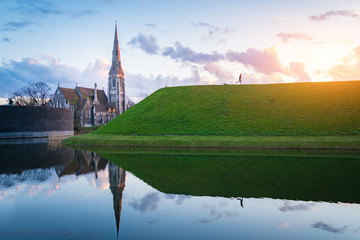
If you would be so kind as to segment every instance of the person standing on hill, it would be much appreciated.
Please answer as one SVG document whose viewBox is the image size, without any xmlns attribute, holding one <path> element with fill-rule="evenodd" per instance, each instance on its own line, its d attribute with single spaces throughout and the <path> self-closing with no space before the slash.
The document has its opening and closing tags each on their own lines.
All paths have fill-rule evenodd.
<svg viewBox="0 0 360 240">
<path fill-rule="evenodd" d="M 239 80 L 234 83 L 236 84 L 237 83 L 242 84 L 242 72 L 239 77 Z"/>
</svg>

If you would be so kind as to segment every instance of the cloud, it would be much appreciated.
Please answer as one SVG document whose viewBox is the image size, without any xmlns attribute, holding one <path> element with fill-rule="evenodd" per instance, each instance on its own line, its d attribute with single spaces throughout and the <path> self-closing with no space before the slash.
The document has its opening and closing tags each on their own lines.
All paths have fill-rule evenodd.
<svg viewBox="0 0 360 240">
<path fill-rule="evenodd" d="M 96 178 L 94 173 L 86 174 L 82 176 L 85 177 L 91 186 L 96 186 L 97 188 L 98 189 L 102 191 L 109 189 L 110 185 L 109 180 L 109 175 L 108 177 L 109 172 L 107 171 L 98 171 L 97 174 L 97 178 Z"/>
<path fill-rule="evenodd" d="M 263 50 L 259 50 L 254 48 L 250 48 L 245 52 L 237 52 L 230 50 L 226 53 L 225 59 L 234 62 L 238 62 L 250 67 L 254 68 L 257 72 L 265 74 L 271 74 L 279 72 L 280 73 L 285 73 L 286 71 L 280 61 L 277 51 L 275 47 L 267 48 Z"/>
<path fill-rule="evenodd" d="M 220 35 L 233 33 L 237 31 L 235 28 L 220 28 L 205 22 L 198 22 L 196 23 L 192 22 L 191 24 L 195 27 L 205 28 L 208 29 L 207 34 L 208 35 L 203 36 L 203 40 L 212 39 L 216 36 Z M 221 41 L 224 41 L 222 38 Z"/>
<path fill-rule="evenodd" d="M 360 45 L 356 48 L 355 48 L 353 53 L 343 58 L 343 62 L 340 64 L 334 65 L 328 72 L 329 75 L 335 80 L 351 80 L 360 79 Z"/>
<path fill-rule="evenodd" d="M 138 37 L 133 37 L 129 43 L 128 41 L 128 44 L 139 48 L 143 50 L 145 52 L 151 54 L 157 54 L 159 47 L 158 47 L 156 38 L 151 35 L 147 36 L 141 33 L 140 33 Z"/>
<path fill-rule="evenodd" d="M 5 42 L 10 42 L 11 41 L 10 38 L 4 37 L 6 38 L 2 38 L 2 41 Z"/>
<path fill-rule="evenodd" d="M 312 211 L 314 209 L 315 203 L 302 204 L 294 205 L 289 205 L 291 204 L 287 201 L 284 201 L 284 206 L 279 208 L 279 210 L 283 212 L 292 211 Z"/>
<path fill-rule="evenodd" d="M 20 13 L 25 16 L 30 17 L 37 17 L 37 16 L 41 17 L 53 15 L 65 15 L 69 16 L 73 18 L 78 18 L 86 16 L 91 16 L 95 14 L 100 13 L 99 12 L 92 9 L 79 10 L 71 11 L 65 11 L 59 10 L 54 2 L 56 1 L 40 0 L 17 0 L 17 6 L 11 9 Z"/>
<path fill-rule="evenodd" d="M 17 31 L 17 30 L 25 28 L 25 27 L 33 24 L 32 22 L 26 21 L 22 21 L 20 22 L 8 22 L 4 24 L 2 29 L 0 30 L 5 31 Z"/>
<path fill-rule="evenodd" d="M 175 200 L 175 204 L 179 205 L 183 204 L 186 199 L 190 199 L 192 197 L 190 196 L 185 195 L 169 194 L 165 194 L 165 199 Z"/>
<path fill-rule="evenodd" d="M 89 63 L 87 67 L 83 72 L 76 68 L 61 64 L 58 59 L 50 55 L 47 55 L 40 58 L 25 58 L 20 61 L 11 60 L 2 62 L 0 66 L 0 97 L 10 97 L 14 91 L 19 90 L 20 88 L 37 81 L 42 81 L 48 84 L 52 88 L 53 92 L 59 82 L 61 86 L 74 88 L 76 83 L 81 86 L 88 87 L 93 87 L 94 83 L 98 83 L 99 88 L 107 86 L 107 74 L 111 64 L 105 59 L 97 59 L 94 63 Z"/>
<path fill-rule="evenodd" d="M 257 73 L 267 75 L 268 79 L 272 79 L 276 82 L 284 82 L 279 74 L 281 74 L 296 78 L 297 81 L 310 81 L 310 76 L 306 73 L 304 63 L 292 62 L 288 66 L 284 66 L 280 61 L 276 48 L 272 47 L 261 50 L 250 48 L 245 52 L 236 52 L 229 49 L 225 55 L 214 51 L 210 53 L 200 53 L 195 51 L 188 47 L 184 47 L 180 42 L 176 42 L 174 47 L 165 47 L 158 55 L 169 57 L 177 62 L 181 62 L 187 64 L 196 69 L 199 76 L 199 72 L 197 68 L 204 70 L 217 77 L 218 82 L 223 82 L 234 78 L 234 75 L 220 66 L 219 62 L 224 61 L 237 62 L 254 69 Z M 138 47 L 145 52 L 152 54 L 157 54 L 159 48 L 156 43 L 156 39 L 151 36 L 147 36 L 143 34 L 139 34 L 139 36 L 132 39 L 128 44 Z M 260 83 L 268 82 L 268 80 L 260 80 L 256 78 L 247 83 L 253 82 Z M 204 23 L 197 23 L 196 26 L 207 26 L 210 24 Z M 161 76 L 158 76 L 162 86 L 169 85 L 162 83 L 164 82 Z M 300 35 L 284 35 L 284 37 L 300 37 Z M 200 77 L 198 77 L 199 81 L 200 83 L 202 81 Z M 171 77 L 171 79 L 176 79 L 176 77 Z M 143 83 L 147 81 L 137 81 Z M 191 82 L 196 83 L 198 82 L 191 81 Z"/>
<path fill-rule="evenodd" d="M 54 15 L 58 15 L 63 14 L 63 12 L 59 10 L 56 9 L 56 5 L 52 2 L 45 0 L 34 0 L 30 1 L 26 0 L 17 0 L 17 2 L 18 6 L 12 9 L 26 15 L 30 16 L 41 15 L 39 16 Z"/>
<path fill-rule="evenodd" d="M 313 39 L 309 34 L 305 33 L 286 33 L 282 32 L 278 34 L 277 33 L 277 38 L 278 37 L 282 38 L 282 42 L 285 43 L 289 42 L 292 39 L 300 40 L 313 41 Z"/>
<path fill-rule="evenodd" d="M 242 74 L 242 83 L 247 84 L 260 84 L 279 83 L 284 83 L 283 77 L 282 74 L 278 73 L 268 74 L 266 76 L 266 74 L 247 72 Z M 227 82 L 233 84 L 236 80 L 237 82 L 237 78 L 236 78 L 231 82 Z"/>
<path fill-rule="evenodd" d="M 25 170 L 19 174 L 1 174 L 0 177 L 0 187 L 3 188 L 9 188 L 23 183 L 24 182 L 32 182 L 40 184 L 46 181 L 50 178 L 52 174 L 51 170 L 47 169 L 31 169 L 29 170 Z"/>
<path fill-rule="evenodd" d="M 152 192 L 154 193 L 149 193 L 143 197 L 143 198 L 133 202 L 130 202 L 129 205 L 134 208 L 132 209 L 138 210 L 142 213 L 147 213 L 145 212 L 153 211 L 157 210 L 159 201 L 161 200 L 160 195 L 158 192 Z"/>
<path fill-rule="evenodd" d="M 339 228 L 334 227 L 330 224 L 328 224 L 320 222 L 317 222 L 311 225 L 312 228 L 316 228 L 321 229 L 328 232 L 340 234 L 343 234 L 348 226 L 346 226 Z"/>
<path fill-rule="evenodd" d="M 12 96 L 13 92 L 36 81 L 42 81 L 48 84 L 54 92 L 59 82 L 62 87 L 74 88 L 76 82 L 79 86 L 88 87 L 93 87 L 96 82 L 99 89 L 103 88 L 107 91 L 108 73 L 110 67 L 110 63 L 107 59 L 101 58 L 97 59 L 93 62 L 88 63 L 88 66 L 82 71 L 76 68 L 61 64 L 60 60 L 50 55 L 46 55 L 39 58 L 25 58 L 19 61 L 10 60 L 4 61 L 0 64 L 0 97 L 6 98 Z M 149 94 L 160 88 L 167 86 L 174 86 L 195 85 L 208 84 L 207 80 L 201 77 L 199 70 L 195 66 L 190 76 L 183 78 L 179 78 L 173 75 L 166 76 L 162 75 L 152 76 L 154 75 L 147 76 L 125 72 L 127 96 L 131 98 L 138 97 L 142 94 Z"/>
<path fill-rule="evenodd" d="M 70 16 L 74 18 L 78 18 L 82 17 L 91 16 L 99 13 L 101 13 L 92 9 L 87 9 L 89 10 L 80 10 L 72 12 L 69 13 Z"/>
<path fill-rule="evenodd" d="M 277 51 L 275 47 L 267 48 L 263 50 L 259 50 L 254 48 L 250 48 L 245 52 L 237 52 L 230 50 L 225 54 L 225 60 L 241 63 L 248 67 L 252 67 L 255 71 L 261 74 L 268 75 L 265 77 L 275 80 L 274 82 L 282 82 L 283 80 L 279 74 L 282 74 L 286 76 L 295 77 L 297 81 L 309 81 L 311 80 L 308 74 L 306 73 L 304 64 L 299 62 L 291 62 L 288 66 L 284 66 L 280 61 Z M 260 82 L 264 83 L 263 81 Z"/>
<path fill-rule="evenodd" d="M 149 76 L 145 76 L 138 74 L 125 73 L 126 79 L 126 89 L 128 96 L 134 97 L 138 97 L 140 98 L 142 94 L 150 94 L 155 91 L 161 88 L 165 87 L 176 86 L 195 85 L 208 84 L 200 75 L 199 71 L 196 69 L 194 69 L 189 77 L 181 79 L 173 75 L 167 76 L 160 75 L 154 76 L 153 75 Z"/>
<path fill-rule="evenodd" d="M 278 228 L 282 229 L 287 228 L 291 225 L 287 222 L 282 222 L 284 223 L 280 223 L 278 227 Z"/>
<path fill-rule="evenodd" d="M 276 23 L 278 23 L 283 22 L 287 20 L 285 17 L 278 16 L 274 16 L 276 17 L 274 18 Z"/>
<path fill-rule="evenodd" d="M 205 65 L 204 69 L 208 72 L 215 75 L 219 78 L 223 80 L 234 79 L 234 75 L 229 72 L 225 70 L 224 70 L 220 67 L 218 62 L 210 62 Z"/>
<path fill-rule="evenodd" d="M 292 76 L 296 77 L 297 81 L 302 82 L 306 82 L 311 81 L 311 80 L 309 76 L 305 70 L 305 66 L 303 63 L 297 62 L 291 62 L 289 66 L 290 73 L 287 75 L 294 75 Z"/>
<path fill-rule="evenodd" d="M 99 90 L 102 86 L 103 87 L 107 89 L 108 79 L 108 74 L 110 67 L 110 63 L 107 59 L 103 58 L 99 58 L 94 61 L 96 62 L 90 62 L 87 67 L 81 74 L 82 79 L 86 80 L 87 79 L 94 85 L 95 82 L 99 86 Z"/>
<path fill-rule="evenodd" d="M 244 80 L 248 83 L 268 83 L 283 82 L 281 74 L 288 76 L 295 77 L 297 81 L 309 81 L 311 80 L 309 76 L 305 70 L 305 66 L 303 63 L 295 62 L 291 62 L 289 66 L 283 66 L 279 59 L 276 49 L 274 47 L 265 49 L 263 51 L 252 48 L 249 49 L 245 52 L 237 53 L 239 52 L 228 51 L 226 55 L 226 60 L 232 61 L 239 62 L 249 67 L 249 66 L 259 73 L 267 76 L 263 76 L 268 80 L 263 80 L 259 79 L 259 76 L 254 76 L 249 78 L 248 76 L 244 76 Z"/>
<path fill-rule="evenodd" d="M 226 211 L 222 211 L 216 207 L 212 206 L 205 205 L 204 204 L 203 209 L 209 211 L 209 218 L 204 218 L 198 219 L 193 222 L 196 224 L 205 224 L 218 220 L 222 218 L 230 218 L 239 216 L 239 212 Z M 225 206 L 221 206 L 219 207 L 223 207 Z"/>
<path fill-rule="evenodd" d="M 153 28 L 156 28 L 157 26 L 158 25 L 154 24 L 148 23 L 150 24 L 145 24 L 145 26 Z"/>
<path fill-rule="evenodd" d="M 329 18 L 338 16 L 354 18 L 359 19 L 360 17 L 358 13 L 354 10 L 335 10 L 331 11 L 326 11 L 325 13 L 318 15 L 313 15 L 309 16 L 309 18 L 310 20 L 319 22 L 320 21 L 328 20 Z"/>
<path fill-rule="evenodd" d="M 211 54 L 203 53 L 197 53 L 191 49 L 187 47 L 184 47 L 178 42 L 175 43 L 175 48 L 173 47 L 167 47 L 162 51 L 162 55 L 164 56 L 168 56 L 173 59 L 177 61 L 185 62 L 200 63 L 216 62 L 223 59 L 223 55 L 220 54 L 216 52 L 212 52 Z"/>
</svg>

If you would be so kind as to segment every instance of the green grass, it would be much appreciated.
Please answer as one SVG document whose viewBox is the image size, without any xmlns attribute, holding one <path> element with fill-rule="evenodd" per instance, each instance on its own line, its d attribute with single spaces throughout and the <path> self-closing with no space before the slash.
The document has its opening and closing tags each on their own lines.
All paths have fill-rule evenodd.
<svg viewBox="0 0 360 240">
<path fill-rule="evenodd" d="M 250 85 L 197 86 L 162 88 L 131 108 L 107 124 L 88 134 L 81 136 L 75 136 L 63 142 L 69 144 L 78 144 L 120 146 L 156 146 L 243 147 L 304 148 L 360 148 L 360 81 L 349 81 L 345 82 L 302 83 L 284 84 Z"/>
<path fill-rule="evenodd" d="M 232 152 L 216 149 L 204 149 L 176 150 L 172 149 L 162 150 L 158 153 L 152 149 L 123 149 L 110 148 L 96 150 L 100 155 L 129 171 L 153 187 L 165 193 L 184 194 L 198 196 L 245 197 L 265 197 L 285 199 L 335 202 L 339 201 L 344 202 L 359 203 L 360 195 L 360 179 L 358 175 L 360 167 L 359 151 L 321 151 L 323 152 L 284 150 L 237 150 Z"/>
<path fill-rule="evenodd" d="M 267 136 L 305 136 L 350 135 L 360 135 L 360 81 L 342 82 L 304 83 L 255 85 L 190 86 L 186 87 L 172 87 L 160 89 L 109 123 L 90 134 L 98 135 L 103 134 L 142 135 L 189 135 L 212 136 L 248 136 L 252 135 Z"/>
<path fill-rule="evenodd" d="M 237 137 L 233 136 L 133 136 L 110 134 L 88 134 L 71 137 L 63 141 L 66 144 L 72 144 L 92 146 L 107 146 L 111 147 L 116 146 L 152 146 L 175 147 L 221 147 L 266 148 L 307 148 L 314 149 L 319 148 L 360 149 L 360 136 L 357 135 L 353 136 L 241 136 Z"/>
</svg>

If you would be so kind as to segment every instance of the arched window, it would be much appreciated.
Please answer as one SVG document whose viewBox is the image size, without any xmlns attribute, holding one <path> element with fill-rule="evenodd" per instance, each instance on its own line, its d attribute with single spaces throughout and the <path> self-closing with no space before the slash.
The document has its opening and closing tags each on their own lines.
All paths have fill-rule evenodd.
<svg viewBox="0 0 360 240">
<path fill-rule="evenodd" d="M 113 87 L 115 87 L 115 79 L 113 79 Z"/>
</svg>

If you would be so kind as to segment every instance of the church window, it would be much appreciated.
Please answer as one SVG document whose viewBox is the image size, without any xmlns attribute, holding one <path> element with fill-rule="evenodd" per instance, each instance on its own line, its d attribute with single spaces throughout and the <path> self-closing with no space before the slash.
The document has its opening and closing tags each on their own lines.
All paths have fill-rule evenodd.
<svg viewBox="0 0 360 240">
<path fill-rule="evenodd" d="M 115 79 L 113 79 L 113 87 L 115 87 Z"/>
</svg>

